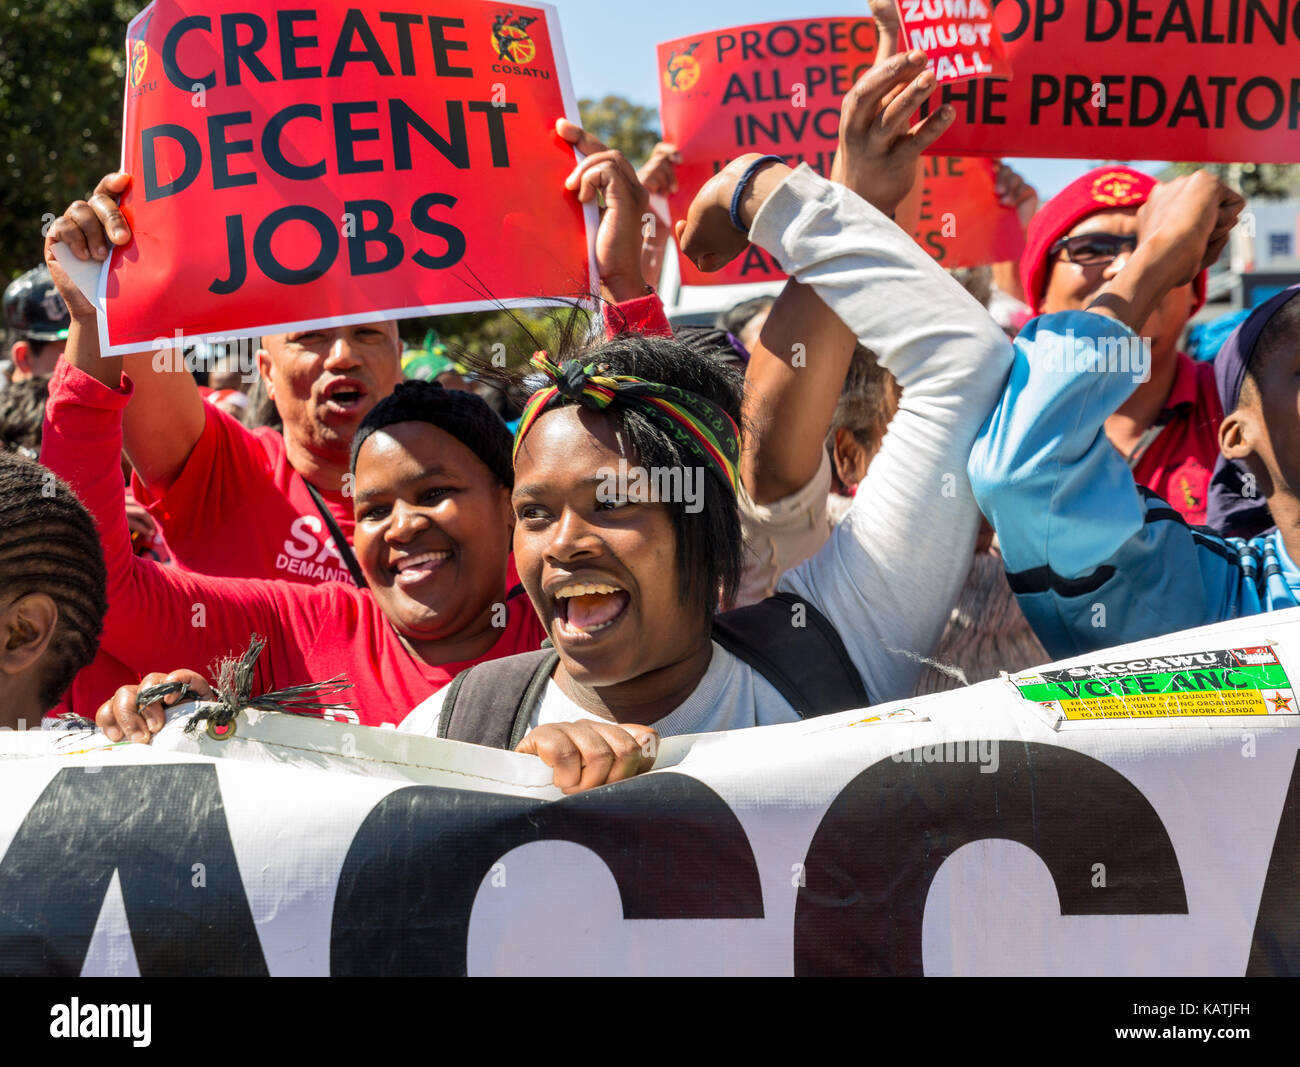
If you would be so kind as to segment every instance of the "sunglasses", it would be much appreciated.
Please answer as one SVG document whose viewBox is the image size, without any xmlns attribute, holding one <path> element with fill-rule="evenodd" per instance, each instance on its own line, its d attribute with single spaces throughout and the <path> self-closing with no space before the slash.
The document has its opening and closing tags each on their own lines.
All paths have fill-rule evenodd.
<svg viewBox="0 0 1300 1067">
<path fill-rule="evenodd" d="M 1135 251 L 1137 243 L 1137 236 L 1103 233 L 1090 233 L 1071 237 L 1061 238 L 1050 247 L 1049 256 L 1063 251 L 1070 262 L 1078 265 L 1091 266 L 1107 264 L 1122 253 Z"/>
</svg>

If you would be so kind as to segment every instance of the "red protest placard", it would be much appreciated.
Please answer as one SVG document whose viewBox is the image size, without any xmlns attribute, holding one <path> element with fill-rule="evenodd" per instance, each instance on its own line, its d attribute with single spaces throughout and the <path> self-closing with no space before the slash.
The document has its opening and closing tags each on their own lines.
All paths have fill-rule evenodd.
<svg viewBox="0 0 1300 1067">
<path fill-rule="evenodd" d="M 669 200 L 674 219 L 682 218 L 701 186 L 731 159 L 748 152 L 781 154 L 792 166 L 804 161 L 824 176 L 829 173 L 838 139 L 839 111 L 843 96 L 873 61 L 877 34 L 872 19 L 847 17 L 760 24 L 694 35 L 658 46 L 662 122 L 665 140 L 677 145 L 684 161 L 677 169 L 679 192 Z M 920 198 L 935 214 L 915 236 L 945 266 L 967 266 L 1013 258 L 1019 253 L 1003 254 L 1015 242 L 1008 236 L 1016 214 L 995 201 L 989 169 L 971 162 L 937 169 L 922 179 L 927 185 Z M 762 250 L 751 245 L 742 256 L 719 272 L 702 274 L 682 255 L 679 260 L 683 285 L 719 285 L 780 280 L 785 276 Z M 956 214 L 957 222 L 943 220 L 944 214 Z"/>
<path fill-rule="evenodd" d="M 937 83 L 953 82 L 978 77 L 1010 78 L 1011 70 L 1005 56 L 1004 46 L 992 17 L 991 3 L 984 0 L 898 0 L 900 19 L 907 48 L 926 50 L 929 68 L 935 72 Z"/>
<path fill-rule="evenodd" d="M 850 17 L 797 20 L 738 27 L 698 34 L 657 46 L 663 138 L 679 147 L 683 160 L 677 171 L 679 190 L 669 201 L 675 220 L 682 217 L 704 182 L 737 155 L 753 152 L 780 154 L 792 164 L 806 161 L 821 174 L 829 173 L 838 136 L 839 110 L 842 97 L 872 62 L 878 37 L 871 18 Z M 778 280 L 784 276 L 760 249 L 751 246 L 742 257 L 715 274 L 702 274 L 683 256 L 678 256 L 684 285 L 709 285 Z"/>
<path fill-rule="evenodd" d="M 1024 232 L 1016 211 L 999 204 L 995 191 L 997 163 L 987 158 L 971 157 L 922 156 L 922 190 L 914 237 L 945 268 L 976 266 L 1019 259 L 1024 247 Z"/>
<path fill-rule="evenodd" d="M 953 103 L 958 119 L 935 147 L 940 151 L 964 154 L 1287 163 L 1300 162 L 1300 6 L 1289 0 L 1023 0 L 995 0 L 994 19 L 1017 77 L 1011 82 L 981 80 L 939 87 L 931 104 Z"/>
<path fill-rule="evenodd" d="M 374 0 L 320 0 L 287 8 L 244 0 L 155 0 L 129 27 L 122 167 L 135 177 L 122 206 L 134 230 L 134 242 L 113 255 L 100 276 L 101 344 L 106 355 L 148 349 L 175 331 L 214 337 L 285 332 L 309 323 L 339 324 L 524 304 L 588 293 L 594 276 L 590 238 L 595 211 L 584 211 L 562 185 L 576 157 L 553 130 L 558 116 L 577 118 L 554 10 L 548 6 L 443 0 L 435 14 L 395 12 Z"/>
</svg>

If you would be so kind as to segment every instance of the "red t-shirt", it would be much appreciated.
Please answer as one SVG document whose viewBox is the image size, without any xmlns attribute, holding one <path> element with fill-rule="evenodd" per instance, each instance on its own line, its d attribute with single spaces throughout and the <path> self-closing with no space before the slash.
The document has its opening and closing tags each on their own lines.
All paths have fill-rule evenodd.
<svg viewBox="0 0 1300 1067">
<path fill-rule="evenodd" d="M 1157 421 L 1168 420 L 1133 467 L 1134 480 L 1160 495 L 1193 526 L 1205 524 L 1210 479 L 1219 454 L 1218 431 L 1224 416 L 1215 382 L 1212 362 L 1198 363 L 1185 354 L 1178 353 L 1176 374 L 1165 407 Z"/>
<path fill-rule="evenodd" d="M 351 582 L 351 578 L 302 476 L 289 464 L 283 436 L 271 428 L 248 429 L 214 405 L 204 404 L 205 428 L 174 484 L 165 493 L 153 494 L 133 475 L 132 490 L 163 528 L 176 565 L 186 570 L 215 576 L 272 578 L 309 584 L 331 581 Z M 351 542 L 354 524 L 352 501 L 338 492 L 318 490 L 347 541 Z"/>
<path fill-rule="evenodd" d="M 398 721 L 467 665 L 538 648 L 546 633 L 524 594 L 507 599 L 507 622 L 491 652 L 475 660 L 429 666 L 408 651 L 368 591 L 332 581 L 313 586 L 293 582 L 217 577 L 186 572 L 135 557 L 131 551 L 119 481 L 112 476 L 121 447 L 121 413 L 132 393 L 128 378 L 114 391 L 64 362 L 51 379 L 41 460 L 67 481 L 94 517 L 103 545 L 108 575 L 108 609 L 101 647 L 138 674 L 187 666 L 204 672 L 217 657 L 242 654 L 254 632 L 269 639 L 257 666 L 254 693 L 345 675 L 354 686 L 341 697 L 351 702 L 364 726 Z"/>
<path fill-rule="evenodd" d="M 165 493 L 154 495 L 133 475 L 134 495 L 163 527 L 175 564 L 185 570 L 216 576 L 280 579 L 307 584 L 352 580 L 302 476 L 289 464 L 283 435 L 268 427 L 252 431 L 213 405 L 205 404 L 205 429 L 174 484 Z M 602 304 L 607 337 L 626 332 L 672 336 L 659 296 L 651 294 L 615 305 Z M 319 490 L 346 541 L 352 542 L 354 526 L 353 502 L 338 492 Z M 507 588 L 513 588 L 518 579 L 511 556 L 507 568 Z"/>
</svg>

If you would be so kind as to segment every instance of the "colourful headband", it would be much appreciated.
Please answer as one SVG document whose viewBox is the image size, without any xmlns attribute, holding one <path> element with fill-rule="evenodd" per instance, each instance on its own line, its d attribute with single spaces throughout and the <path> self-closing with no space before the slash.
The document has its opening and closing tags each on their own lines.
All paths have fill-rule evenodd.
<svg viewBox="0 0 1300 1067">
<path fill-rule="evenodd" d="M 552 363 L 545 351 L 538 351 L 530 363 L 557 384 L 535 392 L 521 413 L 512 456 L 517 456 L 522 441 L 542 413 L 567 402 L 578 403 L 594 411 L 603 411 L 615 402 L 639 410 L 693 453 L 735 494 L 738 486 L 739 431 L 733 419 L 720 407 L 702 396 L 676 387 L 648 381 L 636 376 L 611 374 L 607 365 L 583 364 L 576 360 L 566 361 L 561 368 Z"/>
</svg>

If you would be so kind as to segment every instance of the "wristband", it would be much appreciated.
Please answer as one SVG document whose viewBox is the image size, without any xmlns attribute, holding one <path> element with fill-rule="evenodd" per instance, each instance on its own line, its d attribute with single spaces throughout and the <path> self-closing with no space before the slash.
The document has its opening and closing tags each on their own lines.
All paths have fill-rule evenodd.
<svg viewBox="0 0 1300 1067">
<path fill-rule="evenodd" d="M 748 233 L 748 228 L 742 225 L 739 215 L 739 207 L 746 187 L 752 179 L 759 168 L 770 162 L 785 162 L 784 157 L 770 153 L 761 157 L 753 162 L 746 170 L 734 190 L 730 208 L 730 219 L 734 226 L 743 233 Z"/>
</svg>

